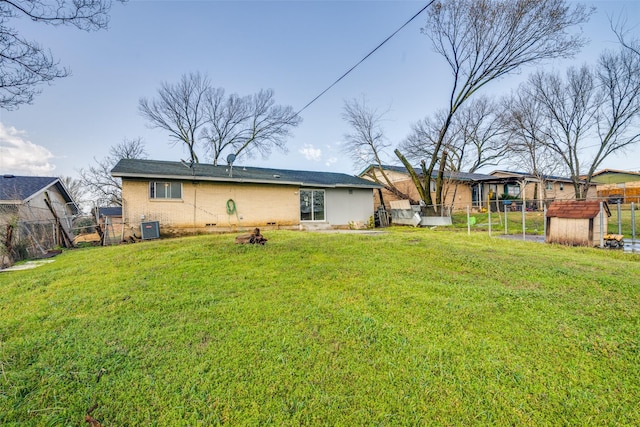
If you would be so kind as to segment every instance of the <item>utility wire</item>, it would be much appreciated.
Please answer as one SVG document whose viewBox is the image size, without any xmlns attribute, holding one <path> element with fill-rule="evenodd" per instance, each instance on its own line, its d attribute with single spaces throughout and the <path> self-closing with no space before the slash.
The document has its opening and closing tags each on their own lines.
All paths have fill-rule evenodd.
<svg viewBox="0 0 640 427">
<path fill-rule="evenodd" d="M 422 8 L 401 26 L 365 56 L 324 90 L 314 98 L 296 113 L 295 116 L 299 115 L 306 109 L 327 92 L 343 79 L 349 74 L 357 67 L 367 59 L 381 47 L 385 44 L 399 32 L 416 18 L 424 11 L 435 2 L 435 0 L 431 0 L 427 5 Z"/>
</svg>

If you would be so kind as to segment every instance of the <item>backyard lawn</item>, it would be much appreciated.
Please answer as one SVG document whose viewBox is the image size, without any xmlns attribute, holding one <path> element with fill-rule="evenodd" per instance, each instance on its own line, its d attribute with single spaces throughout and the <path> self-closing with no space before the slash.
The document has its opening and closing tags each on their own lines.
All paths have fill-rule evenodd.
<svg viewBox="0 0 640 427">
<path fill-rule="evenodd" d="M 574 248 L 492 238 L 485 233 L 435 232 L 428 229 L 392 228 L 381 234 L 337 234 L 265 230 L 266 246 L 234 245 L 234 235 L 210 235 L 65 251 L 50 263 L 31 270 L 0 272 L 0 426 L 83 426 L 87 411 L 104 426 L 289 425 L 640 425 L 640 255 L 589 248 Z"/>
</svg>

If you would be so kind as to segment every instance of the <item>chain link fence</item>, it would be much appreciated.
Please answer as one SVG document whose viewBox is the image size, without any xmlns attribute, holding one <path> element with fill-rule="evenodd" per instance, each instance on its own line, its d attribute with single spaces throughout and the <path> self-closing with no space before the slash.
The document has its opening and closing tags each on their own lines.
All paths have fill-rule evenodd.
<svg viewBox="0 0 640 427">
<path fill-rule="evenodd" d="M 69 246 L 73 235 L 70 231 L 73 226 L 73 217 L 52 218 L 49 209 L 28 206 L 28 209 L 24 209 L 27 213 L 20 214 L 20 208 L 14 205 L 0 206 L 0 255 L 3 259 L 3 264 L 9 264 L 16 261 L 32 258 L 40 258 L 48 255 L 50 251 L 56 248 Z"/>
<path fill-rule="evenodd" d="M 503 235 L 513 237 L 521 236 L 523 239 L 543 241 L 546 231 L 546 209 L 550 201 L 531 200 L 524 203 L 520 201 L 506 201 L 491 205 L 491 209 L 474 208 L 468 207 L 465 212 L 457 212 L 452 215 L 452 222 L 455 228 L 466 228 L 468 232 L 485 232 L 493 236 L 499 236 Z M 640 227 L 638 213 L 639 203 L 607 203 L 607 200 L 600 200 L 608 209 L 609 215 L 605 213 L 604 233 L 620 235 L 624 237 L 624 245 L 630 249 L 640 251 L 640 241 Z"/>
</svg>

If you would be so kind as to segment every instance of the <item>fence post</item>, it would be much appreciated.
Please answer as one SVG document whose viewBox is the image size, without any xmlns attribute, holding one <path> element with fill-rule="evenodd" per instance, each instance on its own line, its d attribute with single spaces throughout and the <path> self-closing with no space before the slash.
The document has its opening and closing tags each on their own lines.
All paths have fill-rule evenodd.
<svg viewBox="0 0 640 427">
<path fill-rule="evenodd" d="M 504 204 L 505 221 L 505 225 L 504 230 L 505 230 L 504 234 L 507 235 L 508 233 L 508 225 L 507 208 L 507 204 Z"/>
<path fill-rule="evenodd" d="M 599 204 L 600 206 L 600 248 L 604 248 L 604 216 L 603 203 L 601 200 Z"/>
<path fill-rule="evenodd" d="M 545 239 L 546 242 L 546 238 L 547 230 L 546 231 L 547 224 L 547 208 L 546 203 L 543 203 L 543 231 Z"/>
<path fill-rule="evenodd" d="M 632 238 L 632 244 L 635 244 L 635 238 L 636 234 L 635 231 L 635 206 L 633 201 L 631 204 L 631 218 Z"/>
<path fill-rule="evenodd" d="M 621 211 L 621 204 L 619 199 L 617 203 L 618 230 L 618 234 L 620 235 L 622 234 L 622 230 Z"/>
<path fill-rule="evenodd" d="M 467 204 L 467 221 L 468 235 L 470 235 L 471 226 L 470 221 L 470 208 Z"/>
<path fill-rule="evenodd" d="M 523 240 L 526 240 L 526 228 L 525 213 L 526 211 L 524 198 L 523 197 L 522 210 L 522 234 Z"/>
</svg>

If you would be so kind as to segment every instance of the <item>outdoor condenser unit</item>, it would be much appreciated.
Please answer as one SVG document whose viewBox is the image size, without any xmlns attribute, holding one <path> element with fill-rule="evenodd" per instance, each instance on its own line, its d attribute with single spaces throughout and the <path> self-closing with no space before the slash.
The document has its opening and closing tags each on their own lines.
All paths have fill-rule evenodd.
<svg viewBox="0 0 640 427">
<path fill-rule="evenodd" d="M 143 240 L 152 239 L 156 239 L 160 237 L 159 228 L 159 221 L 151 221 L 149 222 L 141 222 L 141 232 Z"/>
</svg>

